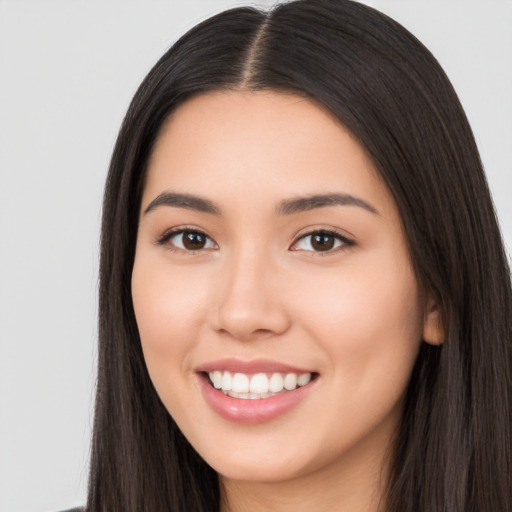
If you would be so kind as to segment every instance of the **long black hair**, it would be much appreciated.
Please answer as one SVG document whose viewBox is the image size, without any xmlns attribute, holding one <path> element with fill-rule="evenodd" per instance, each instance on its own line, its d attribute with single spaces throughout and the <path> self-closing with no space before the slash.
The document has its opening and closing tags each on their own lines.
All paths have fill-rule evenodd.
<svg viewBox="0 0 512 512">
<path fill-rule="evenodd" d="M 332 112 L 364 145 L 397 203 L 408 242 L 411 259 L 419 282 L 435 296 L 443 314 L 446 339 L 440 348 L 423 343 L 406 392 L 403 417 L 397 434 L 386 498 L 386 512 L 489 512 L 510 510 L 512 499 L 512 334 L 511 327 L 512 297 L 510 273 L 489 191 L 471 129 L 451 84 L 431 53 L 402 26 L 375 10 L 349 0 L 300 0 L 279 4 L 267 12 L 251 8 L 236 8 L 214 16 L 192 29 L 167 51 L 141 84 L 127 112 L 113 154 L 105 191 L 101 246 L 99 322 L 99 364 L 88 504 L 88 512 L 217 512 L 220 498 L 218 476 L 190 446 L 157 396 L 146 370 L 133 309 L 130 287 L 141 195 L 147 161 L 163 123 L 178 105 L 195 95 L 212 90 L 272 90 L 298 93 L 314 99 Z"/>
</svg>

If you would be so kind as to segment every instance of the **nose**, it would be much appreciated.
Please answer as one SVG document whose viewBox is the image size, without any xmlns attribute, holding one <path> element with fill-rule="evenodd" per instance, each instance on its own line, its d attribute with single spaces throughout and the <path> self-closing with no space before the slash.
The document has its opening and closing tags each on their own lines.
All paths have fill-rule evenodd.
<svg viewBox="0 0 512 512">
<path fill-rule="evenodd" d="M 216 307 L 212 311 L 211 321 L 213 329 L 217 332 L 231 337 L 241 341 L 247 341 L 255 339 L 266 339 L 286 332 L 290 326 L 290 320 L 287 310 L 282 277 L 276 265 L 270 262 L 268 256 L 254 253 L 248 254 L 240 254 L 226 262 L 221 275 L 216 303 Z"/>
</svg>

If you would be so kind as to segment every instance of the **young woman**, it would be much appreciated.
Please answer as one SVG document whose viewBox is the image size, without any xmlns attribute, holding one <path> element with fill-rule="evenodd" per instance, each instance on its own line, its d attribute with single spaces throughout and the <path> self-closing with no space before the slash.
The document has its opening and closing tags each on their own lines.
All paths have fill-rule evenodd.
<svg viewBox="0 0 512 512">
<path fill-rule="evenodd" d="M 88 511 L 293 511 L 455 512 L 511 510 L 511 276 L 489 193 L 470 127 L 449 81 L 431 54 L 404 28 L 371 8 L 346 0 L 301 0 L 280 4 L 268 12 L 240 7 L 213 17 L 188 32 L 158 62 L 141 85 L 127 113 L 114 152 L 105 193 L 101 257 L 99 366 Z"/>
</svg>

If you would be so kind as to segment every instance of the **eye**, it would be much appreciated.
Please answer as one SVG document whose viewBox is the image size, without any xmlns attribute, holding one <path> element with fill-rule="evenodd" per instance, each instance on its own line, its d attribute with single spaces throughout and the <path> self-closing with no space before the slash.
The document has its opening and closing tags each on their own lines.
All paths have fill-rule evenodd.
<svg viewBox="0 0 512 512">
<path fill-rule="evenodd" d="M 218 248 L 215 242 L 203 232 L 193 229 L 174 229 L 167 232 L 158 240 L 158 245 L 168 245 L 171 250 L 181 250 L 189 252 Z"/>
<path fill-rule="evenodd" d="M 300 237 L 292 246 L 289 250 L 298 251 L 327 252 L 338 252 L 336 251 L 354 245 L 354 242 L 334 230 L 327 230 L 323 229 L 306 234 Z"/>
</svg>

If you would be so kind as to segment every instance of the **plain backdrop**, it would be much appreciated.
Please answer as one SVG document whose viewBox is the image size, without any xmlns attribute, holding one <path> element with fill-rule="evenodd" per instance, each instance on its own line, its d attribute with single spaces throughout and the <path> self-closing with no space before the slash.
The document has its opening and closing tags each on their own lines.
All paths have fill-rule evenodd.
<svg viewBox="0 0 512 512">
<path fill-rule="evenodd" d="M 110 155 L 123 116 L 134 91 L 151 66 L 178 36 L 208 15 L 239 3 L 230 0 L 0 0 L 0 512 L 47 512 L 85 503 L 95 372 L 98 243 L 102 190 Z M 472 124 L 488 176 L 509 251 L 512 246 L 512 94 L 512 0 L 428 0 L 376 0 L 370 3 L 405 25 L 431 49 L 452 79 Z"/>
</svg>

